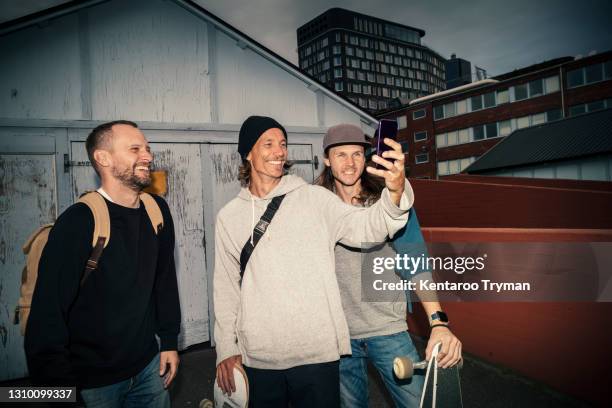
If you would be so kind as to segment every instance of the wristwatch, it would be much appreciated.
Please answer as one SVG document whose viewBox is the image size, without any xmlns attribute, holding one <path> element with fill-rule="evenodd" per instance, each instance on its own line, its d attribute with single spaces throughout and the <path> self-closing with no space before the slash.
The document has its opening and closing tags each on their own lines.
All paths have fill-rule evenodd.
<svg viewBox="0 0 612 408">
<path fill-rule="evenodd" d="M 438 322 L 448 324 L 449 320 L 447 314 L 442 311 L 437 311 L 430 315 L 431 320 L 431 324 L 434 324 Z"/>
</svg>

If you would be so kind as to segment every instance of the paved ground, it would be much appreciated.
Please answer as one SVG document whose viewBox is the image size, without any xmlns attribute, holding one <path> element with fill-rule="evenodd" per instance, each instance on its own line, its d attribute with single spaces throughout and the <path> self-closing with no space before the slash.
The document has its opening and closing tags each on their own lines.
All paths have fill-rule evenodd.
<svg viewBox="0 0 612 408">
<path fill-rule="evenodd" d="M 508 370 L 493 366 L 466 354 L 461 376 L 464 407 L 473 408 L 553 407 L 557 408 L 574 407 L 585 407 L 590 405 L 555 392 L 543 385 L 532 382 Z M 198 407 L 202 398 L 211 398 L 215 371 L 215 352 L 206 343 L 192 348 L 182 353 L 179 373 L 171 389 L 172 407 Z M 375 408 L 393 407 L 393 403 L 374 369 L 370 369 L 370 407 Z M 1 383 L 0 386 L 17 385 L 25 386 L 29 384 L 28 379 Z M 415 338 L 415 343 L 423 356 L 424 341 Z M 19 408 L 42 406 L 42 404 L 19 404 Z M 57 408 L 58 404 L 51 404 L 50 407 Z"/>
<path fill-rule="evenodd" d="M 464 407 L 469 408 L 553 407 L 557 408 L 572 407 L 585 407 L 589 405 L 555 392 L 540 384 L 535 383 L 510 372 L 483 362 L 467 355 L 461 373 Z M 197 407 L 202 398 L 212 398 L 214 375 L 215 354 L 213 350 L 205 346 L 199 346 L 182 355 L 181 371 L 171 392 L 174 407 Z M 370 366 L 370 407 L 374 408 L 393 407 L 393 403 L 376 371 Z M 415 343 L 423 356 L 424 342 L 415 338 Z"/>
</svg>

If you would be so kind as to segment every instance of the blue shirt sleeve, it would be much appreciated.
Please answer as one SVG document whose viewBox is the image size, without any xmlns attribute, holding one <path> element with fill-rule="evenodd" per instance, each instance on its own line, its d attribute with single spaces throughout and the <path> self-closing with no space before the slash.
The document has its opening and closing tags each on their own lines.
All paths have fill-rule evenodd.
<svg viewBox="0 0 612 408">
<path fill-rule="evenodd" d="M 392 241 L 393 248 L 399 255 L 407 255 L 411 257 L 427 257 L 428 253 L 424 238 L 422 234 L 415 208 L 413 206 L 409 211 L 409 217 L 406 226 L 395 235 Z M 411 275 L 409 272 L 402 269 L 396 271 L 403 279 L 409 279 L 414 275 L 427 271 L 423 268 L 420 268 Z M 412 304 L 409 290 L 405 290 L 409 313 L 412 313 Z"/>
</svg>

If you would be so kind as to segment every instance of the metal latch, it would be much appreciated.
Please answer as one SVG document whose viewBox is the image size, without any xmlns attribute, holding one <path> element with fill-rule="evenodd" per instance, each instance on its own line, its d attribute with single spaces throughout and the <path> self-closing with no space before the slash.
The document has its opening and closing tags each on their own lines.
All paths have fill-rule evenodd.
<svg viewBox="0 0 612 408">
<path fill-rule="evenodd" d="M 69 156 L 68 154 L 64 154 L 64 173 L 68 173 L 70 167 L 91 167 L 91 162 L 89 161 L 71 161 L 69 160 Z"/>
<path fill-rule="evenodd" d="M 318 156 L 315 155 L 312 160 L 291 160 L 289 161 L 295 164 L 313 164 L 316 171 L 317 168 L 318 170 L 319 161 Z"/>
</svg>

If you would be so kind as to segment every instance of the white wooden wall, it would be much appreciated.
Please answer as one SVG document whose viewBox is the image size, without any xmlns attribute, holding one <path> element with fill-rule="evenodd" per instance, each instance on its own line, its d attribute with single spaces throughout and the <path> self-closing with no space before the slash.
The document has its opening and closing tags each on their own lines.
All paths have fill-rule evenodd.
<svg viewBox="0 0 612 408">
<path fill-rule="evenodd" d="M 0 37 L 0 49 L 4 60 L 0 67 L 0 118 L 43 119 L 68 120 L 74 119 L 107 121 L 119 118 L 164 123 L 206 123 L 239 124 L 250 114 L 270 115 L 287 126 L 324 127 L 344 122 L 360 124 L 360 116 L 318 91 L 314 91 L 304 82 L 217 29 L 213 25 L 169 0 L 117 0 L 107 2 L 21 30 Z"/>
<path fill-rule="evenodd" d="M 171 186 L 168 201 L 175 220 L 177 239 L 177 265 L 183 313 L 181 347 L 209 340 L 214 319 L 210 295 L 213 252 L 214 221 L 217 211 L 240 189 L 236 180 L 239 157 L 235 151 L 239 126 L 250 115 L 270 115 L 289 129 L 290 158 L 303 160 L 318 155 L 320 164 L 316 170 L 309 164 L 298 165 L 292 170 L 310 182 L 323 167 L 321 143 L 325 128 L 340 123 L 360 124 L 360 116 L 273 62 L 240 43 L 205 19 L 186 10 L 170 0 L 112 0 L 0 36 L 0 227 L 0 381 L 26 375 L 21 336 L 11 322 L 23 261 L 19 248 L 29 233 L 40 223 L 51 221 L 75 200 L 81 190 L 97 187 L 92 168 L 74 167 L 64 174 L 63 157 L 66 153 L 72 161 L 86 160 L 82 144 L 88 132 L 99 122 L 127 118 L 143 124 L 160 166 L 169 170 Z"/>
</svg>

